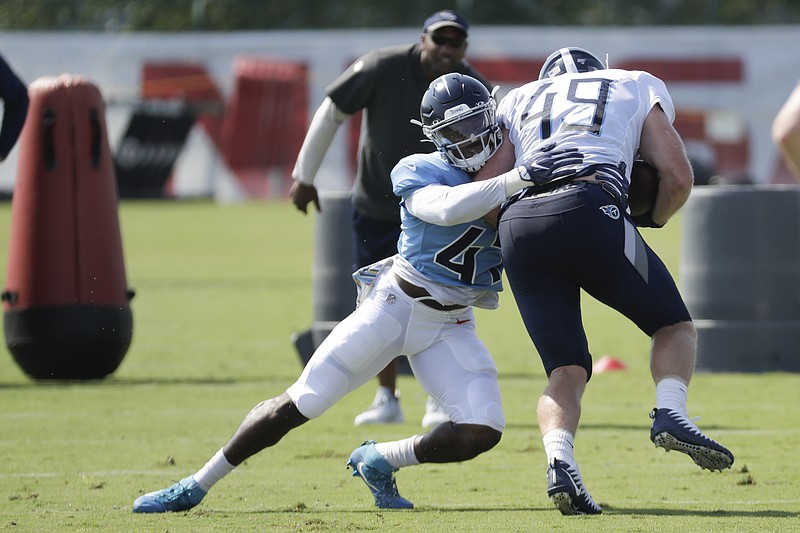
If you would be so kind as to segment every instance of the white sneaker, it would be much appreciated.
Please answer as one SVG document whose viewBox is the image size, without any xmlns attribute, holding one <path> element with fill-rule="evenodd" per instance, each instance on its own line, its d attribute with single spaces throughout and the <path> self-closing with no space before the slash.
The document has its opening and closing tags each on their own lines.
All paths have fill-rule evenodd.
<svg viewBox="0 0 800 533">
<path fill-rule="evenodd" d="M 375 424 L 399 424 L 404 422 L 404 418 L 399 403 L 399 394 L 392 392 L 388 387 L 379 386 L 376 392 L 375 398 L 369 408 L 355 417 L 354 424 L 357 426 Z"/>
<path fill-rule="evenodd" d="M 426 413 L 422 420 L 422 426 L 427 428 L 436 426 L 442 423 L 451 421 L 443 405 L 433 397 L 429 396 L 426 403 Z"/>
</svg>

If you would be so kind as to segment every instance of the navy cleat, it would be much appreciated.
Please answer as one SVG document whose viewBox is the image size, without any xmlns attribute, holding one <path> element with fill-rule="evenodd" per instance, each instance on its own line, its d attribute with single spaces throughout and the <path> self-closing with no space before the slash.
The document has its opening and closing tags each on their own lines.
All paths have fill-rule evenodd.
<svg viewBox="0 0 800 533">
<path fill-rule="evenodd" d="M 361 478 L 374 496 L 376 506 L 385 509 L 413 509 L 413 504 L 399 495 L 395 479 L 393 475 L 398 469 L 389 464 L 377 450 L 374 441 L 369 440 L 352 452 L 346 465 L 354 470 L 352 475 Z"/>
<path fill-rule="evenodd" d="M 720 471 L 731 467 L 734 461 L 734 456 L 728 449 L 703 434 L 692 421 L 674 410 L 653 408 L 649 416 L 653 420 L 650 439 L 658 447 L 663 447 L 666 451 L 675 450 L 689 455 L 696 464 L 702 468 L 712 471 Z"/>
<path fill-rule="evenodd" d="M 553 459 L 548 466 L 548 488 L 547 493 L 555 507 L 564 515 L 597 514 L 602 514 L 602 508 L 596 504 L 586 489 L 576 468 L 561 460 Z"/>
<path fill-rule="evenodd" d="M 186 511 L 192 508 L 201 502 L 206 493 L 195 481 L 191 476 L 185 478 L 165 489 L 145 494 L 136 499 L 133 504 L 133 512 L 138 513 L 157 513 Z"/>
</svg>

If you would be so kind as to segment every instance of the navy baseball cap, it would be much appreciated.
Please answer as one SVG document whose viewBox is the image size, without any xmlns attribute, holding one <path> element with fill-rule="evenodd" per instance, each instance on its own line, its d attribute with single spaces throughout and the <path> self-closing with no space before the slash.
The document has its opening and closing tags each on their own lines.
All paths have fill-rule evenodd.
<svg viewBox="0 0 800 533">
<path fill-rule="evenodd" d="M 464 17 L 453 11 L 449 10 L 441 10 L 431 15 L 425 20 L 423 28 L 423 33 L 430 33 L 440 28 L 450 26 L 458 29 L 462 31 L 466 34 L 468 33 L 469 24 Z"/>
</svg>

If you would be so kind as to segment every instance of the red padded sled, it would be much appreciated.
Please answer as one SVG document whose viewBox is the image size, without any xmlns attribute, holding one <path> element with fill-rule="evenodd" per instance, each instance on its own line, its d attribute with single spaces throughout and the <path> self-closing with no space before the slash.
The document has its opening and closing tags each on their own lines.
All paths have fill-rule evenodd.
<svg viewBox="0 0 800 533">
<path fill-rule="evenodd" d="M 26 373 L 37 379 L 99 379 L 118 368 L 132 340 L 133 320 L 129 303 L 133 294 L 127 286 L 117 208 L 117 192 L 107 134 L 104 103 L 97 87 L 81 76 L 62 75 L 38 79 L 29 86 L 30 106 L 20 141 L 19 169 L 13 196 L 8 269 L 5 289 L 2 294 L 6 343 L 14 358 Z"/>
</svg>

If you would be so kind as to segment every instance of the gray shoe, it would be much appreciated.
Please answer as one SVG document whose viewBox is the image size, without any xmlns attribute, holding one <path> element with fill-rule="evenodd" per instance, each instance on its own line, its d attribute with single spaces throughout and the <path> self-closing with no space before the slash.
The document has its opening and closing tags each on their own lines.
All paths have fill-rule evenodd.
<svg viewBox="0 0 800 533">
<path fill-rule="evenodd" d="M 378 387 L 374 400 L 368 409 L 356 416 L 354 423 L 356 426 L 377 424 L 399 424 L 404 422 L 404 418 L 399 403 L 399 396 L 386 387 Z"/>
<path fill-rule="evenodd" d="M 449 422 L 450 420 L 449 416 L 445 408 L 441 403 L 431 396 L 429 396 L 426 402 L 426 412 L 422 420 L 422 426 L 426 428 L 433 427 L 445 422 Z"/>
</svg>

